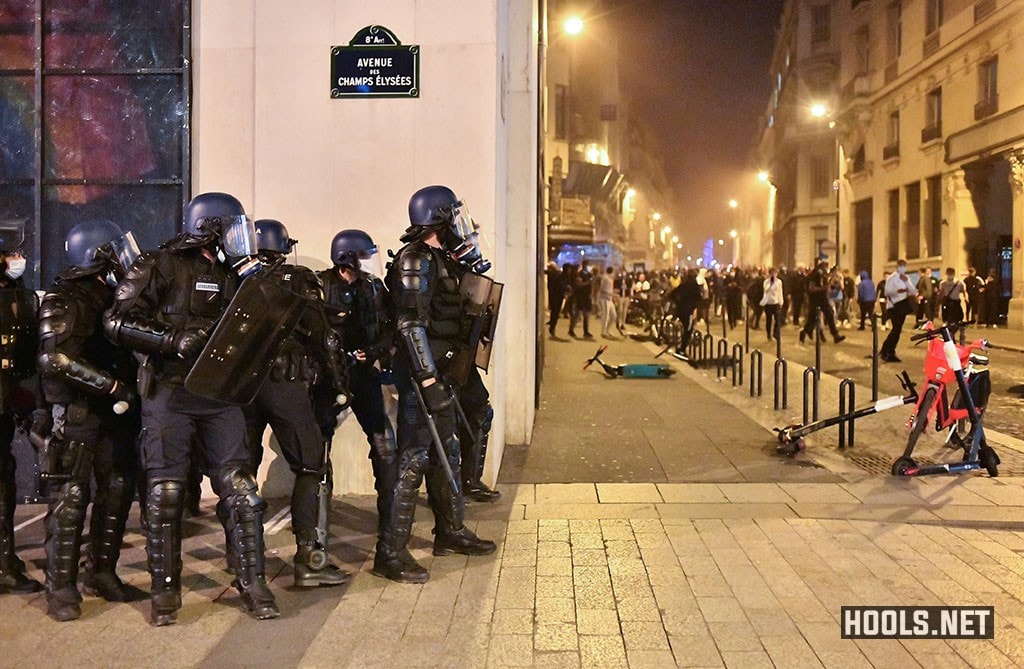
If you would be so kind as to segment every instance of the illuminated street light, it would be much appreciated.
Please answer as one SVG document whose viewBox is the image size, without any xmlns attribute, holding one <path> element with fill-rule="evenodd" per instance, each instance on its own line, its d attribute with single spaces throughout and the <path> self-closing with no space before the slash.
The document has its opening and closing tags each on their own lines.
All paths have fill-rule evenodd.
<svg viewBox="0 0 1024 669">
<path fill-rule="evenodd" d="M 764 182 L 768 182 L 770 176 L 767 171 L 761 170 L 763 171 L 759 171 L 757 176 L 759 181 Z"/>
<path fill-rule="evenodd" d="M 738 201 L 734 199 L 730 199 L 728 203 L 729 207 L 733 209 L 736 209 L 739 205 Z"/>
<path fill-rule="evenodd" d="M 718 245 L 724 245 L 724 239 L 718 239 Z"/>
<path fill-rule="evenodd" d="M 676 243 L 677 250 L 678 249 L 682 249 L 683 247 L 682 243 Z M 689 261 L 689 256 L 688 259 Z"/>
<path fill-rule="evenodd" d="M 679 239 L 677 235 L 676 237 L 675 234 L 672 238 L 672 242 L 674 243 L 678 243 Z"/>
<path fill-rule="evenodd" d="M 820 103 L 816 103 L 811 106 L 810 110 L 810 114 L 816 118 L 821 118 L 825 116 L 828 112 L 827 108 L 824 104 Z"/>
<path fill-rule="evenodd" d="M 654 212 L 652 218 L 656 221 L 660 221 L 662 216 L 659 212 Z"/>
<path fill-rule="evenodd" d="M 572 16 L 565 20 L 563 26 L 566 33 L 570 35 L 577 35 L 582 32 L 584 25 L 583 19 L 577 16 Z"/>
<path fill-rule="evenodd" d="M 636 194 L 636 190 L 632 188 L 628 188 L 626 192 L 626 196 L 627 198 L 631 198 L 635 196 Z"/>
<path fill-rule="evenodd" d="M 729 234 L 731 238 L 736 239 L 738 234 L 736 230 L 731 230 Z"/>
</svg>

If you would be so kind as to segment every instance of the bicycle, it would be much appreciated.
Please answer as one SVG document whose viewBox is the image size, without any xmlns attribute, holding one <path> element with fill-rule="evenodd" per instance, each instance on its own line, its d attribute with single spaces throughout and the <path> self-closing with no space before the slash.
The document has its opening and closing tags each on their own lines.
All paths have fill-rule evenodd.
<svg viewBox="0 0 1024 669">
<path fill-rule="evenodd" d="M 983 426 L 983 417 L 991 391 L 991 382 L 988 369 L 977 369 L 988 365 L 988 357 L 974 352 L 986 350 L 988 342 L 984 339 L 978 339 L 968 345 L 960 346 L 955 343 L 953 336 L 956 331 L 965 327 L 967 323 L 947 324 L 935 330 L 930 321 L 925 326 L 925 331 L 911 336 L 911 342 L 929 342 L 924 364 L 926 385 L 908 422 L 910 430 L 904 453 L 892 463 L 891 473 L 897 476 L 914 476 L 944 473 L 956 473 L 984 468 L 991 477 L 998 476 L 999 456 L 986 442 Z M 936 433 L 948 429 L 946 443 L 964 451 L 963 461 L 957 463 L 944 463 L 922 466 L 913 461 L 912 454 L 917 442 L 926 429 L 933 416 Z M 948 387 L 955 382 L 957 390 L 951 402 L 948 397 Z M 960 433 L 966 426 L 968 431 L 962 438 Z"/>
</svg>

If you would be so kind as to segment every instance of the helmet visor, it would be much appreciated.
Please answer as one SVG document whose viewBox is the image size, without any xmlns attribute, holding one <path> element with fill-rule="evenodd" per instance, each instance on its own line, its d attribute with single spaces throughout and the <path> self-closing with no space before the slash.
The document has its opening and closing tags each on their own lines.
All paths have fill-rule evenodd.
<svg viewBox="0 0 1024 669">
<path fill-rule="evenodd" d="M 23 219 L 9 219 L 7 220 L 0 220 L 0 253 L 5 253 L 9 254 L 19 251 L 24 243 L 25 235 L 25 227 L 26 221 Z"/>
<path fill-rule="evenodd" d="M 478 226 L 473 219 L 469 211 L 468 205 L 463 201 L 459 201 L 453 206 L 451 227 L 457 236 L 463 240 L 469 240 L 478 233 Z"/>
<path fill-rule="evenodd" d="M 129 231 L 120 237 L 110 242 L 113 253 L 122 267 L 127 270 L 134 262 L 140 254 L 140 250 L 132 232 Z"/>
<path fill-rule="evenodd" d="M 241 257 L 255 255 L 258 249 L 254 223 L 247 215 L 222 217 L 221 238 L 221 244 L 225 254 L 230 257 Z"/>
</svg>

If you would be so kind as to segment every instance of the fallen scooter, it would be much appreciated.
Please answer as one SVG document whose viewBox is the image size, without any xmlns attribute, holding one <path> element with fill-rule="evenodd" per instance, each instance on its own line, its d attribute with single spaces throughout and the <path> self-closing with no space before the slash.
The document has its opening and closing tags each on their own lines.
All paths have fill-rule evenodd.
<svg viewBox="0 0 1024 669">
<path fill-rule="evenodd" d="M 915 385 L 907 372 L 904 371 L 897 377 L 906 394 L 898 395 L 880 399 L 872 404 L 849 413 L 827 418 L 807 424 L 793 424 L 780 428 L 775 428 L 780 444 L 776 449 L 777 453 L 791 457 L 806 448 L 804 437 L 809 434 L 830 427 L 882 412 L 886 410 L 910 404 L 915 404 L 918 400 L 918 394 Z"/>
<path fill-rule="evenodd" d="M 610 378 L 622 377 L 629 378 L 669 378 L 678 371 L 667 364 L 634 364 L 612 365 L 606 363 L 599 357 L 608 349 L 607 344 L 599 348 L 594 356 L 586 362 L 582 369 L 587 370 L 594 361 L 598 363 Z"/>
</svg>

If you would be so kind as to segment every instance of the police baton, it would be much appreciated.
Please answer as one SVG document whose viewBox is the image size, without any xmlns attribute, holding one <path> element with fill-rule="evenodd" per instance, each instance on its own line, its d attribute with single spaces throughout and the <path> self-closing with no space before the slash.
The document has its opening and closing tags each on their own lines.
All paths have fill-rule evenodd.
<svg viewBox="0 0 1024 669">
<path fill-rule="evenodd" d="M 422 395 L 422 391 L 417 382 L 413 378 L 412 383 L 417 399 L 419 406 L 425 417 L 433 442 L 438 454 L 440 461 L 452 490 L 454 495 L 461 495 L 459 487 L 453 473 L 443 444 L 438 433 L 433 416 L 428 410 Z"/>
<path fill-rule="evenodd" d="M 473 471 L 476 472 L 480 470 L 480 463 L 478 459 L 481 452 L 479 440 L 475 431 L 472 429 L 455 391 L 453 386 L 449 385 L 449 395 L 455 406 L 459 420 L 468 435 L 473 442 L 474 450 L 474 467 Z"/>
</svg>

